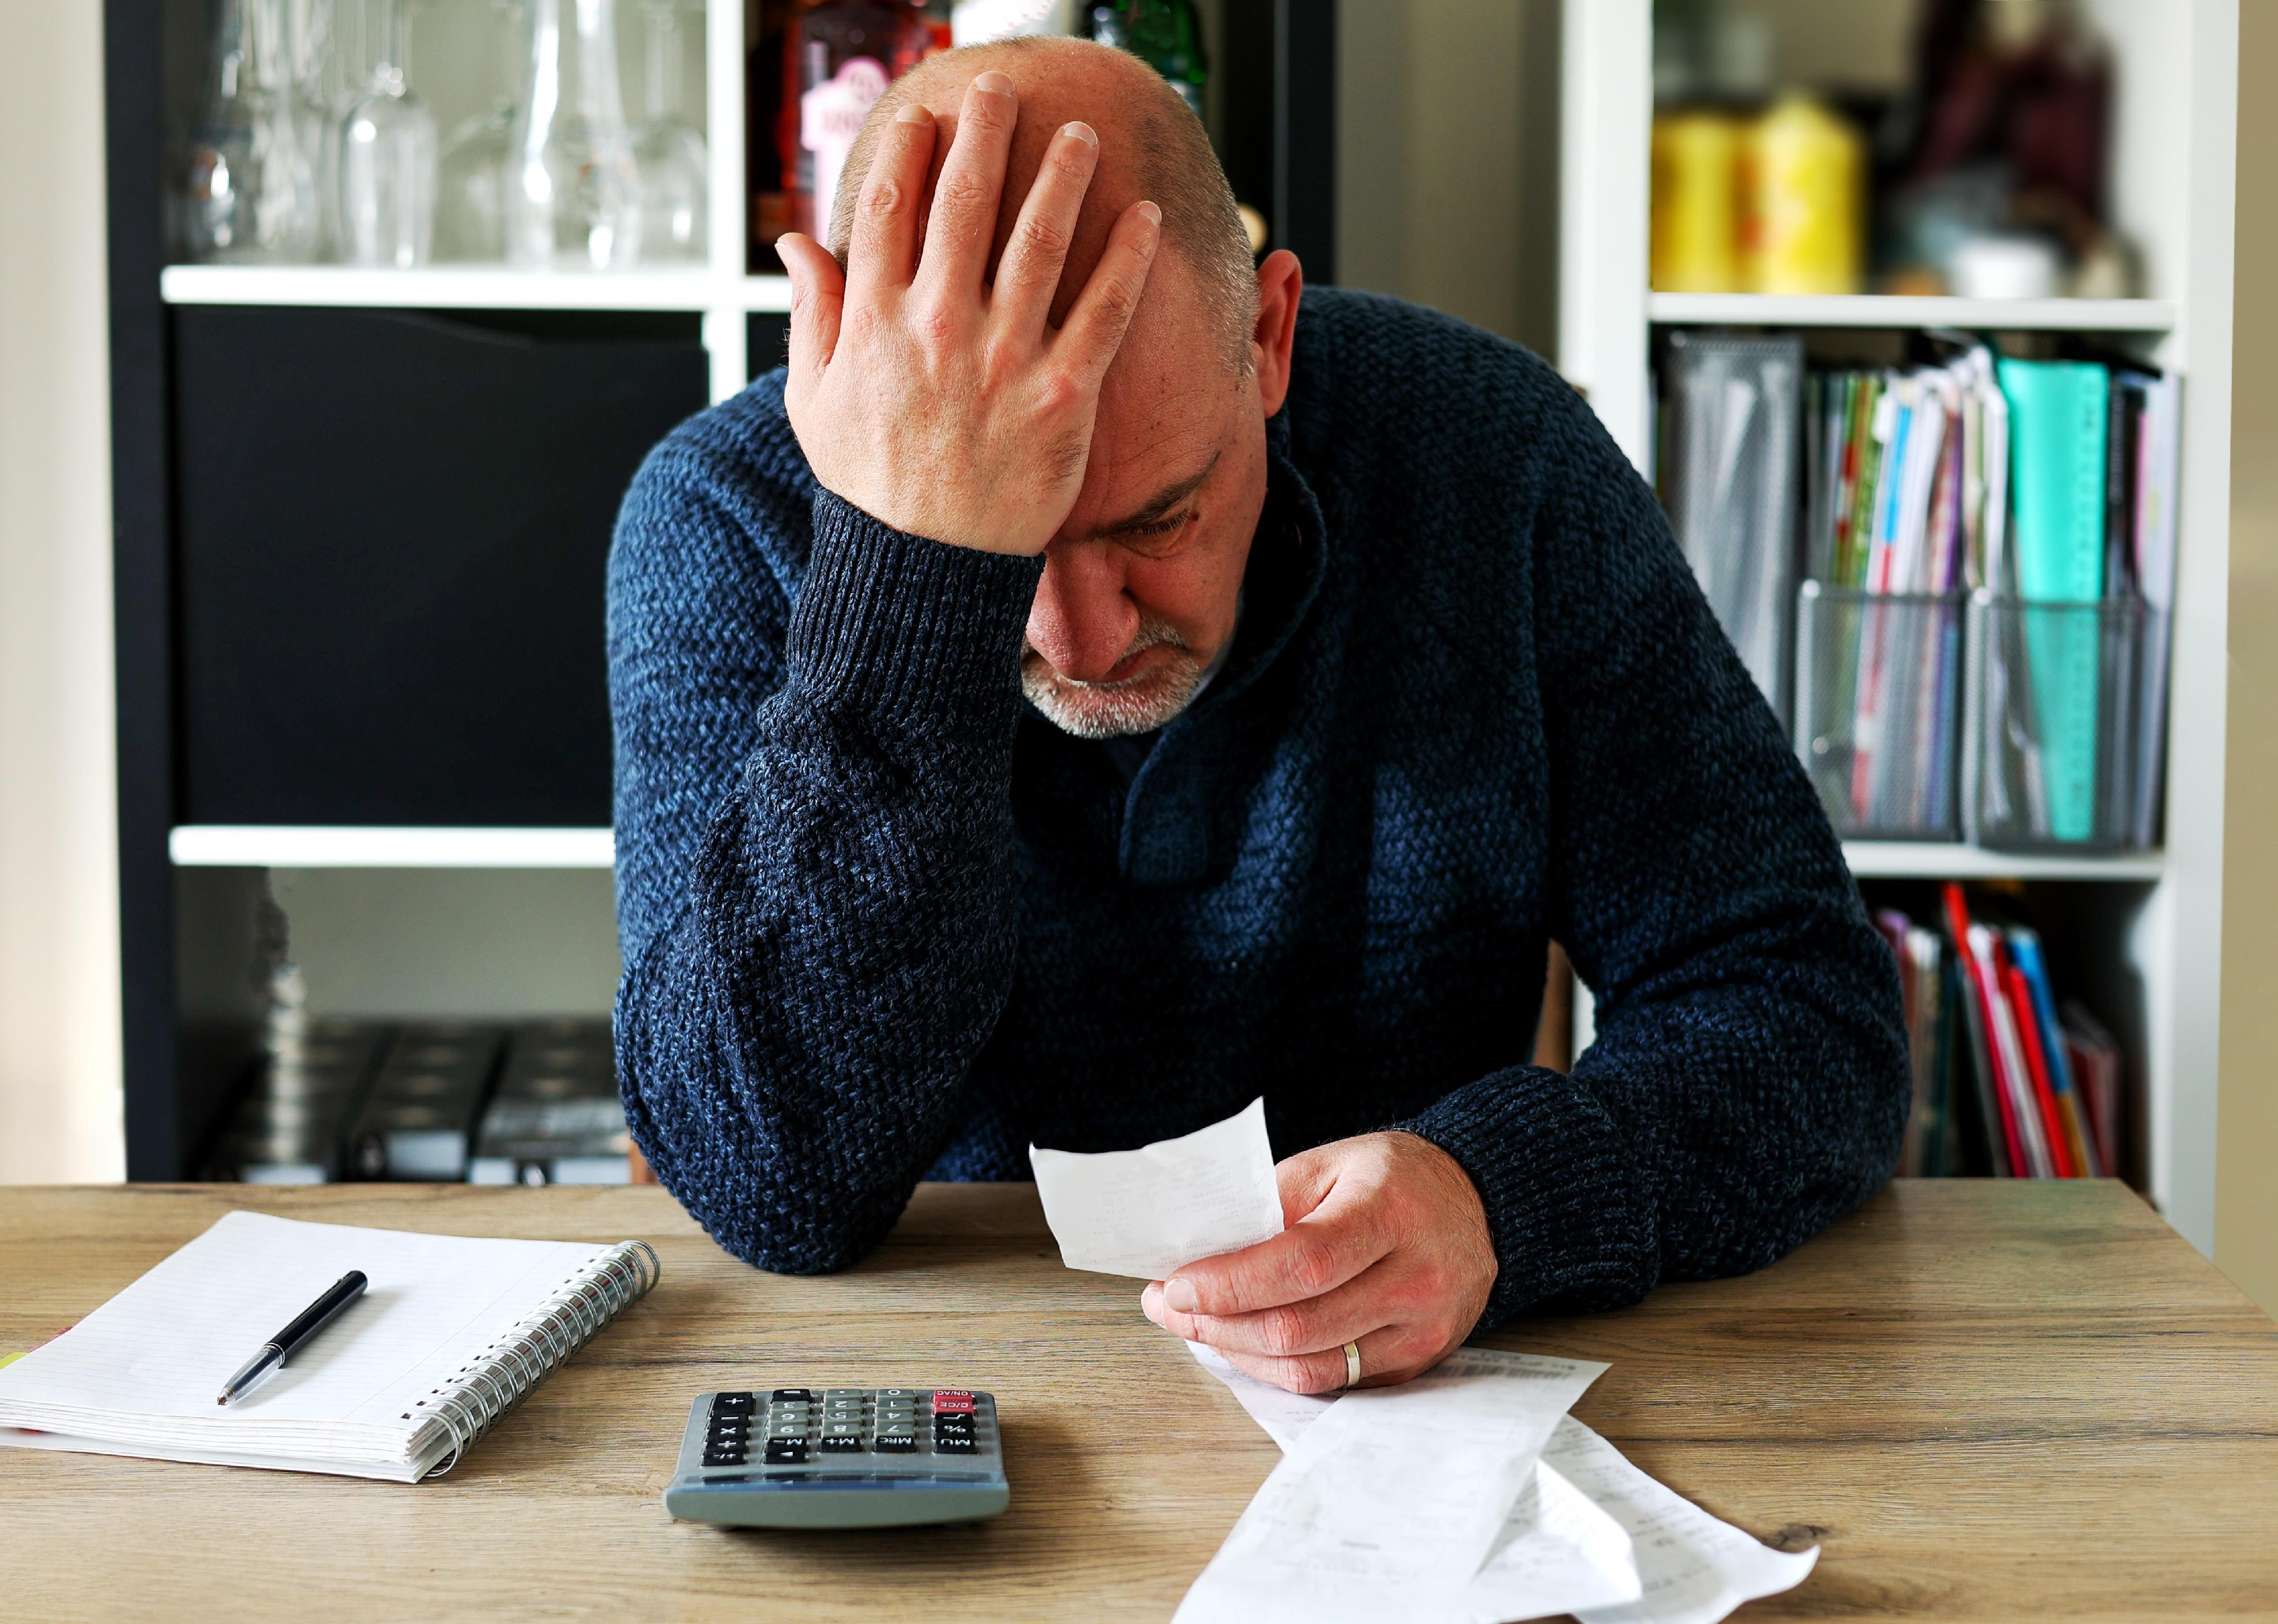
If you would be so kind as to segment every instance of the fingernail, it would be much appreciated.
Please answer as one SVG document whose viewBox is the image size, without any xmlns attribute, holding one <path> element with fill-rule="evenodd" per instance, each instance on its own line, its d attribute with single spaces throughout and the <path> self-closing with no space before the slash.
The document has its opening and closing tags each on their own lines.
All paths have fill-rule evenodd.
<svg viewBox="0 0 2278 1624">
<path fill-rule="evenodd" d="M 1197 1300 L 1194 1287 L 1182 1278 L 1174 1277 L 1166 1284 L 1164 1293 L 1166 1302 L 1172 1310 L 1181 1313 L 1192 1313 L 1196 1309 Z"/>
<path fill-rule="evenodd" d="M 1009 76 L 1001 72 L 992 70 L 978 75 L 973 82 L 975 88 L 985 93 L 998 95 L 1013 95 L 1014 88 L 1013 82 Z"/>
<path fill-rule="evenodd" d="M 1141 202 L 1137 207 L 1141 215 L 1153 225 L 1159 228 L 1162 217 L 1160 208 L 1152 202 Z"/>
<path fill-rule="evenodd" d="M 898 122 L 907 124 L 921 124 L 932 122 L 933 115 L 928 107 L 913 102 L 904 104 L 897 112 L 895 116 Z"/>
<path fill-rule="evenodd" d="M 1098 139 L 1095 131 L 1088 123 L 1080 120 L 1070 122 L 1063 126 L 1062 133 L 1082 141 L 1095 148 L 1098 146 Z"/>
<path fill-rule="evenodd" d="M 1140 1300 L 1143 1311 L 1150 1319 L 1158 1319 L 1160 1289 L 1151 1283 L 1143 1289 Z"/>
</svg>

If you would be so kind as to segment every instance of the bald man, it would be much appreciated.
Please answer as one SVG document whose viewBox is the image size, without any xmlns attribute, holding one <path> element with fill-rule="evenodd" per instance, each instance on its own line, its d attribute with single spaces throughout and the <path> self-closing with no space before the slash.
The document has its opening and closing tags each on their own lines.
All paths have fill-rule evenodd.
<svg viewBox="0 0 2278 1624">
<path fill-rule="evenodd" d="M 1403 1380 L 1522 1309 L 1630 1304 L 1661 1279 L 1733 1274 L 1772 1261 L 1876 1189 L 1893 1165 L 1909 1094 L 1896 974 L 1779 727 L 1706 608 L 1651 497 L 1570 388 L 1524 350 L 1395 301 L 1305 290 L 1289 253 L 1254 264 L 1201 126 L 1138 59 L 1089 44 L 1033 40 L 930 58 L 875 108 L 836 199 L 831 247 L 784 239 L 794 296 L 789 363 L 675 432 L 643 468 L 623 509 L 608 584 L 623 978 L 616 1027 L 627 1114 L 649 1164 L 724 1247 L 774 1270 L 844 1269 L 878 1244 L 921 1178 L 1023 1178 L 1027 1146 L 1119 1149 L 1199 1128 L 1265 1096 L 1288 1229 L 1273 1241 L 1187 1265 L 1141 1293 L 1147 1317 L 1295 1391 Z M 1567 1075 L 1528 1064 L 1552 937 L 1598 994 L 1597 1041 Z"/>
</svg>

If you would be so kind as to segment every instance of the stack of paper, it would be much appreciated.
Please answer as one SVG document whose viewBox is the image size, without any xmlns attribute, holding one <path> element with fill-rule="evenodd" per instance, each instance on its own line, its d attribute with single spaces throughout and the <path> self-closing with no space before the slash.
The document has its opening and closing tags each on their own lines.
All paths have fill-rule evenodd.
<svg viewBox="0 0 2278 1624">
<path fill-rule="evenodd" d="M 1397 1618 L 1457 1624 L 1490 1624 L 1571 1613 L 1587 1624 L 1714 1624 L 1743 1603 L 1800 1583 L 1818 1554 L 1773 1552 L 1654 1482 L 1566 1411 L 1607 1366 L 1599 1363 L 1465 1347 L 1414 1382 L 1319 1397 L 1295 1395 L 1245 1376 L 1211 1348 L 1189 1345 L 1285 1453 L 1181 1605 L 1180 1624 L 1323 1624 Z M 1030 1148 L 1047 1216 L 1069 1266 L 1160 1279 L 1182 1264 L 1271 1238 L 1282 1225 L 1261 1100 L 1222 1124 L 1136 1150 L 1090 1155 Z"/>
</svg>

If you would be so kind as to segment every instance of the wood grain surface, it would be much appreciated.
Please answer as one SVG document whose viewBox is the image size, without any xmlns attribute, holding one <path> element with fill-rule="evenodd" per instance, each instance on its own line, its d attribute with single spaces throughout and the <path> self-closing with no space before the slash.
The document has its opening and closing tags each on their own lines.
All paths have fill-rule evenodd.
<svg viewBox="0 0 2278 1624">
<path fill-rule="evenodd" d="M 92 1189 L 0 1188 L 0 1353 L 50 1338 L 234 1206 L 313 1219 L 470 1234 L 653 1242 L 664 1263 L 661 1285 L 539 1390 L 448 1477 L 420 1485 L 0 1449 L 0 1616 L 11 1620 L 219 1619 L 338 1624 L 361 1620 L 1164 1620 L 1277 1459 L 1231 1397 L 1137 1312 L 1136 1283 L 1063 1269 L 1028 1186 L 924 1186 L 882 1252 L 846 1276 L 801 1279 L 756 1273 L 722 1254 L 660 1190 L 356 1186 L 310 1190 L 149 1186 Z M 1812 1577 L 1740 1618 L 2189 1619 L 2278 1614 L 2278 1327 L 2118 1184 L 1900 1181 L 1780 1264 L 1742 1280 L 1664 1287 L 1637 1309 L 1585 1319 L 1532 1319 L 1489 1342 L 1612 1363 L 1575 1412 L 1671 1488 L 1772 1544 L 1823 1548 Z M 970 1385 L 998 1395 L 1014 1498 L 1005 1516 L 976 1526 L 838 1535 L 723 1531 L 669 1520 L 660 1498 L 694 1391 L 780 1384 Z"/>
</svg>

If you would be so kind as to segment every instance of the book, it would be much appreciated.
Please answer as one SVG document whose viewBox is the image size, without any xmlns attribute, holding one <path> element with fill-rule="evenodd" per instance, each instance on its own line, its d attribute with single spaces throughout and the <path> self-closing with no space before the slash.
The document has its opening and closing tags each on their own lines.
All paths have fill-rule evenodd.
<svg viewBox="0 0 2278 1624">
<path fill-rule="evenodd" d="M 2062 1007 L 2061 1018 L 2068 1064 L 2079 1085 L 2101 1167 L 2110 1176 L 2120 1176 L 2124 1138 L 2121 1099 L 2123 1067 L 2121 1049 L 2110 1033 L 2075 1001 L 2068 1001 Z"/>
<path fill-rule="evenodd" d="M 1947 882 L 1942 892 L 1949 939 L 1954 948 L 1957 998 L 1962 1015 L 1980 1130 L 1990 1174 L 1996 1177 L 2022 1176 L 2022 1163 L 1992 1065 L 1991 1044 L 1977 989 L 1976 972 L 1969 945 L 1970 919 L 1963 890 L 1960 883 Z"/>
<path fill-rule="evenodd" d="M 2067 1146 L 2080 1177 L 2098 1177 L 2109 1171 L 2109 1166 L 2097 1154 L 2084 1102 L 2080 1098 L 2070 1066 L 2038 933 L 2026 926 L 2013 926 L 2006 932 L 2009 949 L 2030 994 L 2029 1011 L 2065 1130 Z"/>
<path fill-rule="evenodd" d="M 645 1241 L 610 1245 L 462 1238 L 301 1222 L 233 1210 L 61 1335 L 0 1370 L 0 1445 L 342 1475 L 409 1483 L 447 1470 L 515 1403 L 657 1281 L 659 1263 Z M 350 1269 L 366 1273 L 370 1289 L 246 1399 L 220 1407 L 215 1395 L 249 1356 Z"/>
<path fill-rule="evenodd" d="M 2015 563 L 2019 596 L 2032 604 L 2093 604 L 2103 597 L 2110 373 L 2094 362 L 2001 360 L 1998 375 L 2010 408 Z M 2028 614 L 2024 626 L 2026 663 L 2037 718 L 2050 837 L 2060 842 L 2086 842 L 2096 829 L 2100 622 L 2092 614 Z"/>
</svg>

